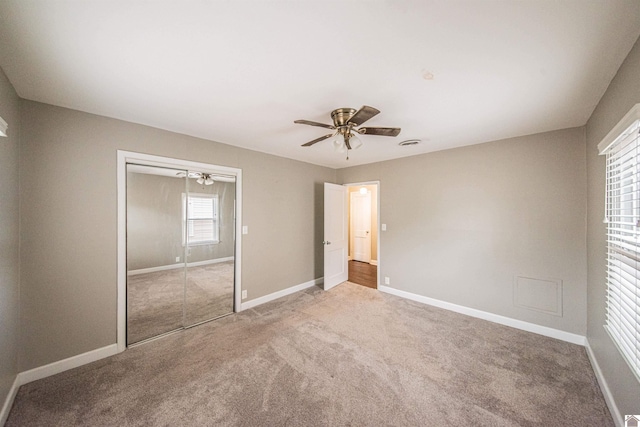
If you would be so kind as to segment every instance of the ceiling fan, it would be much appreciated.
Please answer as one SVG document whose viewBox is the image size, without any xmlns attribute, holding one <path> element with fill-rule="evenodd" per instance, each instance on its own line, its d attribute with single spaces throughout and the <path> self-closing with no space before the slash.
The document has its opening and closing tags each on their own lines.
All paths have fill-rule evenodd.
<svg viewBox="0 0 640 427">
<path fill-rule="evenodd" d="M 356 134 L 364 135 L 393 136 L 397 136 L 401 130 L 400 128 L 379 127 L 357 127 L 381 112 L 375 108 L 366 105 L 357 110 L 350 108 L 341 108 L 331 111 L 331 117 L 334 125 L 332 125 L 306 120 L 295 120 L 294 123 L 299 124 L 303 124 L 335 130 L 334 132 L 315 139 L 301 145 L 307 147 L 329 138 L 334 137 L 334 147 L 340 152 L 356 149 L 362 146 L 362 141 L 358 138 Z"/>
<path fill-rule="evenodd" d="M 183 178 L 187 176 L 192 179 L 196 179 L 197 184 L 211 185 L 216 182 L 231 183 L 237 182 L 235 176 L 220 174 L 202 172 L 188 171 L 188 173 L 185 171 L 181 171 L 175 174 L 178 178 Z"/>
<path fill-rule="evenodd" d="M 196 179 L 197 184 L 211 185 L 215 182 L 211 174 L 201 172 L 197 172 L 189 171 L 188 176 L 189 178 Z M 176 176 L 183 178 L 188 175 L 186 172 L 177 172 Z"/>
</svg>

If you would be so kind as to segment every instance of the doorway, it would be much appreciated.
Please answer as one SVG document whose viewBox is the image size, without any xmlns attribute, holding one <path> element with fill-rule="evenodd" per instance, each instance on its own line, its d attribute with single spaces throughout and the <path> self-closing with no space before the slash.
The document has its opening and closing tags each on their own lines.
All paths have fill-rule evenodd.
<svg viewBox="0 0 640 427">
<path fill-rule="evenodd" d="M 353 283 L 372 288 L 377 289 L 378 285 L 378 274 L 379 252 L 378 235 L 379 187 L 378 182 L 367 182 L 369 183 L 347 184 L 348 191 L 349 233 L 348 267 L 349 271 L 348 280 Z"/>
<path fill-rule="evenodd" d="M 135 153 L 118 151 L 118 350 L 233 313 L 241 310 L 240 244 L 241 204 L 241 171 L 238 169 Z"/>
</svg>

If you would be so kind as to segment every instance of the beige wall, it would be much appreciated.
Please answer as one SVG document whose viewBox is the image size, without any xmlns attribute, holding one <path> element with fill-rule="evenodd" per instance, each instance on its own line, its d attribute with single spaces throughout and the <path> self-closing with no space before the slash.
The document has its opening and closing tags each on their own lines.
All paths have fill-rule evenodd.
<svg viewBox="0 0 640 427">
<path fill-rule="evenodd" d="M 0 406 L 3 404 L 14 381 L 18 372 L 19 336 L 19 202 L 18 160 L 19 148 L 19 131 L 20 127 L 19 112 L 19 99 L 4 73 L 0 69 L 0 116 L 9 124 L 8 137 L 0 137 Z"/>
<path fill-rule="evenodd" d="M 20 157 L 22 239 L 20 253 L 23 272 L 21 287 L 22 335 L 19 370 L 25 370 L 115 343 L 116 337 L 116 150 L 120 149 L 239 168 L 243 171 L 243 224 L 249 226 L 249 234 L 243 237 L 242 285 L 248 292 L 248 301 L 322 276 L 322 182 L 335 182 L 335 170 L 108 118 L 23 100 Z"/>
<path fill-rule="evenodd" d="M 127 270 L 135 270 L 170 265 L 184 261 L 182 209 L 182 197 L 186 189 L 185 178 L 171 177 L 139 173 L 127 173 Z M 220 214 L 219 242 L 214 244 L 193 245 L 189 247 L 188 262 L 197 262 L 234 256 L 234 211 L 235 183 L 215 182 L 211 185 L 202 186 L 190 179 L 189 192 L 218 195 Z M 180 261 L 176 261 L 176 257 L 180 257 Z"/>
<path fill-rule="evenodd" d="M 373 185 L 363 185 L 371 194 L 371 221 L 372 225 L 371 230 L 371 259 L 376 261 L 378 260 L 377 253 L 378 238 L 377 215 L 377 186 Z M 350 193 L 359 191 L 362 185 L 352 186 L 348 187 Z M 349 249 L 349 255 L 351 256 L 353 249 L 353 242 L 350 234 Z M 349 218 L 349 226 L 351 223 L 351 218 Z M 349 196 L 349 202 L 351 200 Z M 349 213 L 350 215 L 350 208 Z"/>
<path fill-rule="evenodd" d="M 581 335 L 586 334 L 586 244 L 585 240 L 586 170 L 584 129 L 577 128 L 488 143 L 339 170 L 338 181 L 342 183 L 380 180 L 380 223 L 387 223 L 387 231 L 382 231 L 380 237 L 381 277 L 389 276 L 393 288 Z M 516 307 L 513 302 L 513 283 L 516 275 L 545 279 L 562 279 L 564 301 L 562 317 Z"/>
<path fill-rule="evenodd" d="M 603 327 L 605 320 L 605 291 L 606 228 L 602 221 L 604 217 L 605 167 L 605 158 L 598 155 L 597 145 L 604 137 L 636 103 L 640 103 L 640 41 L 638 41 L 624 62 L 594 111 L 586 126 L 588 173 L 588 227 L 587 231 L 588 253 L 588 341 L 613 397 L 622 415 L 640 413 L 640 384 L 613 344 Z"/>
</svg>

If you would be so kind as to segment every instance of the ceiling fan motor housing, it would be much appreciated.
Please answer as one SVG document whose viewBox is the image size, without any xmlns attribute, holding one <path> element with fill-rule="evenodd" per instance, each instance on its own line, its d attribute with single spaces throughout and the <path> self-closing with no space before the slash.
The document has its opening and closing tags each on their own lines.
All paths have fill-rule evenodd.
<svg viewBox="0 0 640 427">
<path fill-rule="evenodd" d="M 332 110 L 331 117 L 336 128 L 341 127 L 347 125 L 348 121 L 355 114 L 357 110 L 350 108 L 340 108 L 333 111 Z"/>
</svg>

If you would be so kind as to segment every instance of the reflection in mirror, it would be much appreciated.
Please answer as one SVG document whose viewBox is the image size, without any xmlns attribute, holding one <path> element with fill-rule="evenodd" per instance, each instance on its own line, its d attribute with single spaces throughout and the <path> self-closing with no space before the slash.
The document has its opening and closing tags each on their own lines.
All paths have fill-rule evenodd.
<svg viewBox="0 0 640 427">
<path fill-rule="evenodd" d="M 182 196 L 183 210 L 183 240 L 186 244 L 187 262 L 185 301 L 185 326 L 190 326 L 228 314 L 233 312 L 234 294 L 234 264 L 235 190 L 235 177 L 189 171 L 188 192 Z"/>
<path fill-rule="evenodd" d="M 128 164 L 127 169 L 127 343 L 131 344 L 184 327 L 184 311 L 185 249 L 183 245 L 183 237 L 181 215 L 181 198 L 186 188 L 185 171 L 170 169 Z"/>
<path fill-rule="evenodd" d="M 211 173 L 131 164 L 127 164 L 127 344 L 131 345 L 157 336 L 230 314 L 234 310 L 235 236 L 235 177 Z"/>
</svg>

